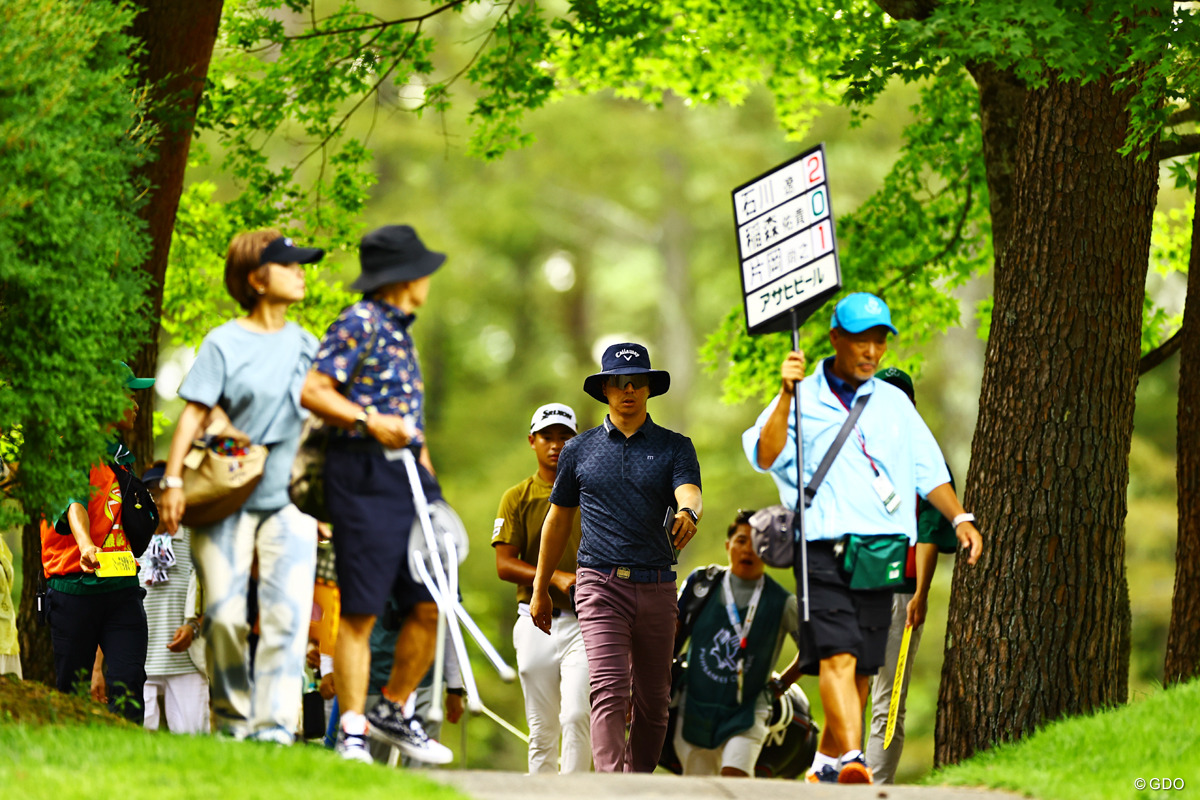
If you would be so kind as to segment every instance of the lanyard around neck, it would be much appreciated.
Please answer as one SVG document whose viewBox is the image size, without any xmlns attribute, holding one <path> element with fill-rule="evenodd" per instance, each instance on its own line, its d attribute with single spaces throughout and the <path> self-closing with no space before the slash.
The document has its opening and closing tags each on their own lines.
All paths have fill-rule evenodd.
<svg viewBox="0 0 1200 800">
<path fill-rule="evenodd" d="M 765 574 L 758 579 L 747 610 L 745 621 L 741 620 L 733 594 L 731 581 L 732 569 L 728 569 L 725 574 L 722 583 L 723 598 L 730 623 L 739 640 L 737 667 L 737 701 L 740 706 L 742 701 L 743 689 L 745 656 L 748 645 L 748 638 L 765 584 Z"/>
<path fill-rule="evenodd" d="M 868 461 L 875 475 L 879 477 L 880 473 L 872 457 L 867 450 L 865 444 L 865 438 L 857 424 L 855 424 L 854 431 L 858 440 L 861 449 Z M 834 395 L 847 411 L 850 412 L 850 406 L 848 406 L 839 394 L 835 390 Z"/>
</svg>

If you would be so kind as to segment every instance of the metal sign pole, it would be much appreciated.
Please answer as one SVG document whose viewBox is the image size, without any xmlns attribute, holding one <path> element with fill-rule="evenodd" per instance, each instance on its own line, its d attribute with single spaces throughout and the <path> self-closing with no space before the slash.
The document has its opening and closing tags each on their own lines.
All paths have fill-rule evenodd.
<svg viewBox="0 0 1200 800">
<path fill-rule="evenodd" d="M 794 518 L 794 527 L 798 540 L 800 573 L 799 580 L 802 590 L 802 620 L 807 623 L 810 619 L 809 610 L 809 597 L 807 563 L 807 547 L 804 514 L 803 447 L 800 426 L 801 414 L 800 381 L 794 384 L 794 406 L 795 422 L 797 505 Z M 799 351 L 799 324 L 796 307 L 791 310 L 792 330 L 792 346 L 794 351 Z M 793 564 L 797 563 L 793 557 Z"/>
</svg>

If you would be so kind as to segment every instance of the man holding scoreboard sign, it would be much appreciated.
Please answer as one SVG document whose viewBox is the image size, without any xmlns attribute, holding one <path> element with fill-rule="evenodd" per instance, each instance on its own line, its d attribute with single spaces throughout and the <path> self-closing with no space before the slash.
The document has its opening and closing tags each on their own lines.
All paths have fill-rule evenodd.
<svg viewBox="0 0 1200 800">
<path fill-rule="evenodd" d="M 884 300 L 861 291 L 842 298 L 832 316 L 829 336 L 834 353 L 809 377 L 798 341 L 798 327 L 841 287 L 822 147 L 817 147 L 733 192 L 747 325 L 751 334 L 792 329 L 793 347 L 780 366 L 781 389 L 779 395 L 743 435 L 743 449 L 753 469 L 773 476 L 783 504 L 795 511 L 794 568 L 802 604 L 798 660 L 801 672 L 818 675 L 826 721 L 808 782 L 873 783 L 872 775 L 861 750 L 863 710 L 869 679 L 884 661 L 893 587 L 903 579 L 903 555 L 916 539 L 916 497 L 924 497 L 950 521 L 971 565 L 982 555 L 982 537 L 955 495 L 937 442 L 901 391 L 874 378 L 890 334 L 898 333 Z"/>
</svg>

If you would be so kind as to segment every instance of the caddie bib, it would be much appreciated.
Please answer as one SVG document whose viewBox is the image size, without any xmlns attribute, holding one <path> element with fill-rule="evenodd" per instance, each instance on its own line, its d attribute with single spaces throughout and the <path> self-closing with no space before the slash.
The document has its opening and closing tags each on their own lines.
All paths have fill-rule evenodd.
<svg viewBox="0 0 1200 800">
<path fill-rule="evenodd" d="M 739 626 L 751 622 L 742 648 L 742 637 L 726 607 L 719 583 L 711 588 L 710 599 L 698 616 L 690 638 L 686 679 L 687 693 L 682 732 L 684 740 L 698 747 L 712 749 L 751 726 L 758 695 L 769 679 L 780 622 L 789 593 L 772 579 L 764 575 L 762 591 L 753 614 L 749 614 L 750 606 L 738 608 L 736 614 Z M 739 701 L 739 670 L 744 690 Z"/>
</svg>

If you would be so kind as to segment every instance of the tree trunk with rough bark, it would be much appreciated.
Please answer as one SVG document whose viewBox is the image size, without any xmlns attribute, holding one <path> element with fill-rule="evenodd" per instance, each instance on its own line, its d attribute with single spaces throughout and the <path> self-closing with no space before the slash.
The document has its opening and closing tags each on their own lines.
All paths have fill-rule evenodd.
<svg viewBox="0 0 1200 800">
<path fill-rule="evenodd" d="M 35 681 L 54 686 L 55 682 L 55 671 L 49 627 L 38 623 L 37 618 L 36 596 L 41 568 L 40 523 L 28 521 L 22 528 L 23 585 L 18 610 L 17 626 L 23 677 L 27 680 Z"/>
<path fill-rule="evenodd" d="M 1200 214 L 1194 214 L 1188 277 L 1187 297 L 1181 334 L 1177 427 L 1178 537 L 1176 555 L 1176 573 L 1164 668 L 1164 685 L 1179 682 L 1200 675 L 1200 506 L 1193 500 L 1200 497 Z"/>
<path fill-rule="evenodd" d="M 974 568 L 958 563 L 953 580 L 936 733 L 936 764 L 955 763 L 999 742 L 1015 739 L 1060 716 L 1090 712 L 1123 701 L 1129 617 L 1124 578 L 1124 519 L 1144 289 L 1152 215 L 1157 189 L 1157 162 L 1119 155 L 1127 131 L 1126 95 L 1113 93 L 1110 80 L 1087 84 L 1063 83 L 1028 93 L 1021 122 L 1015 165 L 1011 234 L 996 266 L 994 309 L 964 505 L 979 517 L 986 553 Z"/>
<path fill-rule="evenodd" d="M 148 312 L 152 321 L 150 336 L 139 353 L 130 355 L 130 364 L 138 376 L 152 376 L 156 373 L 164 281 L 174 224 L 183 186 L 189 148 L 219 26 L 224 0 L 135 0 L 140 10 L 131 33 L 144 44 L 137 61 L 140 79 L 151 88 L 152 108 L 151 118 L 159 128 L 155 158 L 142 171 L 151 189 L 141 216 L 147 221 L 152 247 L 148 260 L 141 266 L 151 277 Z M 137 457 L 141 469 L 153 459 L 153 388 L 134 393 L 141 410 L 127 442 Z"/>
<path fill-rule="evenodd" d="M 1010 70 L 1002 70 L 990 65 L 970 65 L 969 71 L 976 83 L 980 97 L 980 118 L 985 167 L 987 179 L 994 255 L 997 262 L 1003 253 L 1012 224 L 1013 182 L 1018 134 L 1027 92 L 1024 86 Z"/>
</svg>

